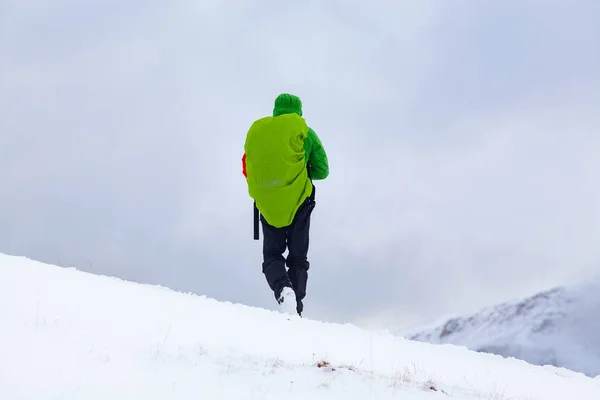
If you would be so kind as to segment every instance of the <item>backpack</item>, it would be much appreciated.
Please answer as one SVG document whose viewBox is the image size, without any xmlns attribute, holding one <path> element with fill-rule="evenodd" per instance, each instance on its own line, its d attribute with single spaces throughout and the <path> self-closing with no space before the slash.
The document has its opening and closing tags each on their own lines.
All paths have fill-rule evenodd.
<svg viewBox="0 0 600 400">
<path fill-rule="evenodd" d="M 244 146 L 245 172 L 250 197 L 254 199 L 256 207 L 269 225 L 276 227 L 285 227 L 291 224 L 298 209 L 313 190 L 313 186 L 308 174 L 304 144 L 308 134 L 308 127 L 304 118 L 294 113 L 265 117 L 254 122 L 247 133 Z"/>
</svg>

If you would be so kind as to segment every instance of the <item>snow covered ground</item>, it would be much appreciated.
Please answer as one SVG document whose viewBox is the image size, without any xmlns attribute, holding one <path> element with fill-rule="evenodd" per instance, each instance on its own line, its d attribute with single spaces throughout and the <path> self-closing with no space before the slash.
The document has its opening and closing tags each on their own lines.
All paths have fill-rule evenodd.
<svg viewBox="0 0 600 400">
<path fill-rule="evenodd" d="M 535 365 L 555 365 L 584 373 L 591 377 L 600 376 L 600 282 L 591 281 L 587 283 L 568 287 L 560 287 L 528 297 L 486 308 L 472 315 L 453 317 L 427 327 L 415 328 L 399 334 L 408 338 L 436 344 L 452 344 L 464 346 L 476 351 L 482 351 L 522 359 Z"/>
<path fill-rule="evenodd" d="M 220 302 L 199 296 L 174 292 L 164 288 L 133 283 L 43 264 L 23 258 L 0 255 L 0 400 L 32 399 L 287 399 L 406 399 L 583 400 L 600 399 L 600 379 L 558 368 L 533 366 L 519 360 L 474 352 L 461 347 L 414 342 L 386 333 L 365 331 L 356 327 L 288 317 L 273 311 Z"/>
</svg>

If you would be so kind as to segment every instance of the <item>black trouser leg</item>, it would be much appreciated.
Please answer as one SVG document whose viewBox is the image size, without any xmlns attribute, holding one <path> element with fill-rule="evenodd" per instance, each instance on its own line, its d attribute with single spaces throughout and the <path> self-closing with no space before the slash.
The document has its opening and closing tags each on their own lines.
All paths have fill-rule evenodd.
<svg viewBox="0 0 600 400">
<path fill-rule="evenodd" d="M 287 258 L 288 274 L 297 298 L 297 310 L 300 314 L 303 309 L 302 301 L 305 297 L 308 277 L 308 272 L 310 264 L 307 258 L 309 247 L 310 218 L 315 205 L 314 197 L 309 197 L 298 210 L 293 222 L 287 231 L 287 242 L 289 253 Z"/>
<path fill-rule="evenodd" d="M 268 224 L 262 215 L 260 217 L 263 233 L 263 259 L 262 270 L 266 278 L 268 284 L 277 299 L 284 286 L 291 286 L 285 266 L 285 259 L 283 255 L 286 249 L 286 228 L 276 228 Z"/>
</svg>

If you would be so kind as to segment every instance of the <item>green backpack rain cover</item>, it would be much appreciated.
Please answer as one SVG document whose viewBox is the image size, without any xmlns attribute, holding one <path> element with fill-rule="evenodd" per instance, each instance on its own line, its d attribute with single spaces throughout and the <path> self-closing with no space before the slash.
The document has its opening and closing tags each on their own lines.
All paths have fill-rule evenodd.
<svg viewBox="0 0 600 400">
<path fill-rule="evenodd" d="M 309 129 L 304 118 L 294 113 L 265 117 L 254 122 L 247 133 L 244 149 L 246 154 L 246 166 L 248 190 L 250 197 L 254 199 L 258 209 L 269 224 L 275 227 L 285 227 L 291 224 L 299 207 L 312 192 L 312 183 L 308 176 L 307 167 L 307 160 L 304 147 Z"/>
</svg>

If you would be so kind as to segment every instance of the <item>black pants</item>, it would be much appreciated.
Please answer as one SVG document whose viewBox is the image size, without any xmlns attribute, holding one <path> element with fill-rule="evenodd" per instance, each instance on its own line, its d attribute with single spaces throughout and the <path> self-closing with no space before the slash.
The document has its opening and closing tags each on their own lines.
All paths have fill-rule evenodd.
<svg viewBox="0 0 600 400">
<path fill-rule="evenodd" d="M 285 286 L 292 287 L 295 292 L 297 300 L 297 310 L 300 315 L 303 309 L 302 301 L 305 297 L 308 277 L 308 271 L 310 264 L 307 258 L 309 243 L 310 217 L 315 206 L 315 188 L 313 187 L 312 195 L 305 200 L 298 210 L 291 225 L 283 228 L 276 228 L 268 224 L 261 214 L 261 219 L 263 233 L 263 260 L 262 269 L 269 286 L 277 299 Z M 288 249 L 287 260 L 282 254 Z M 286 271 L 286 264 L 289 269 Z"/>
</svg>

